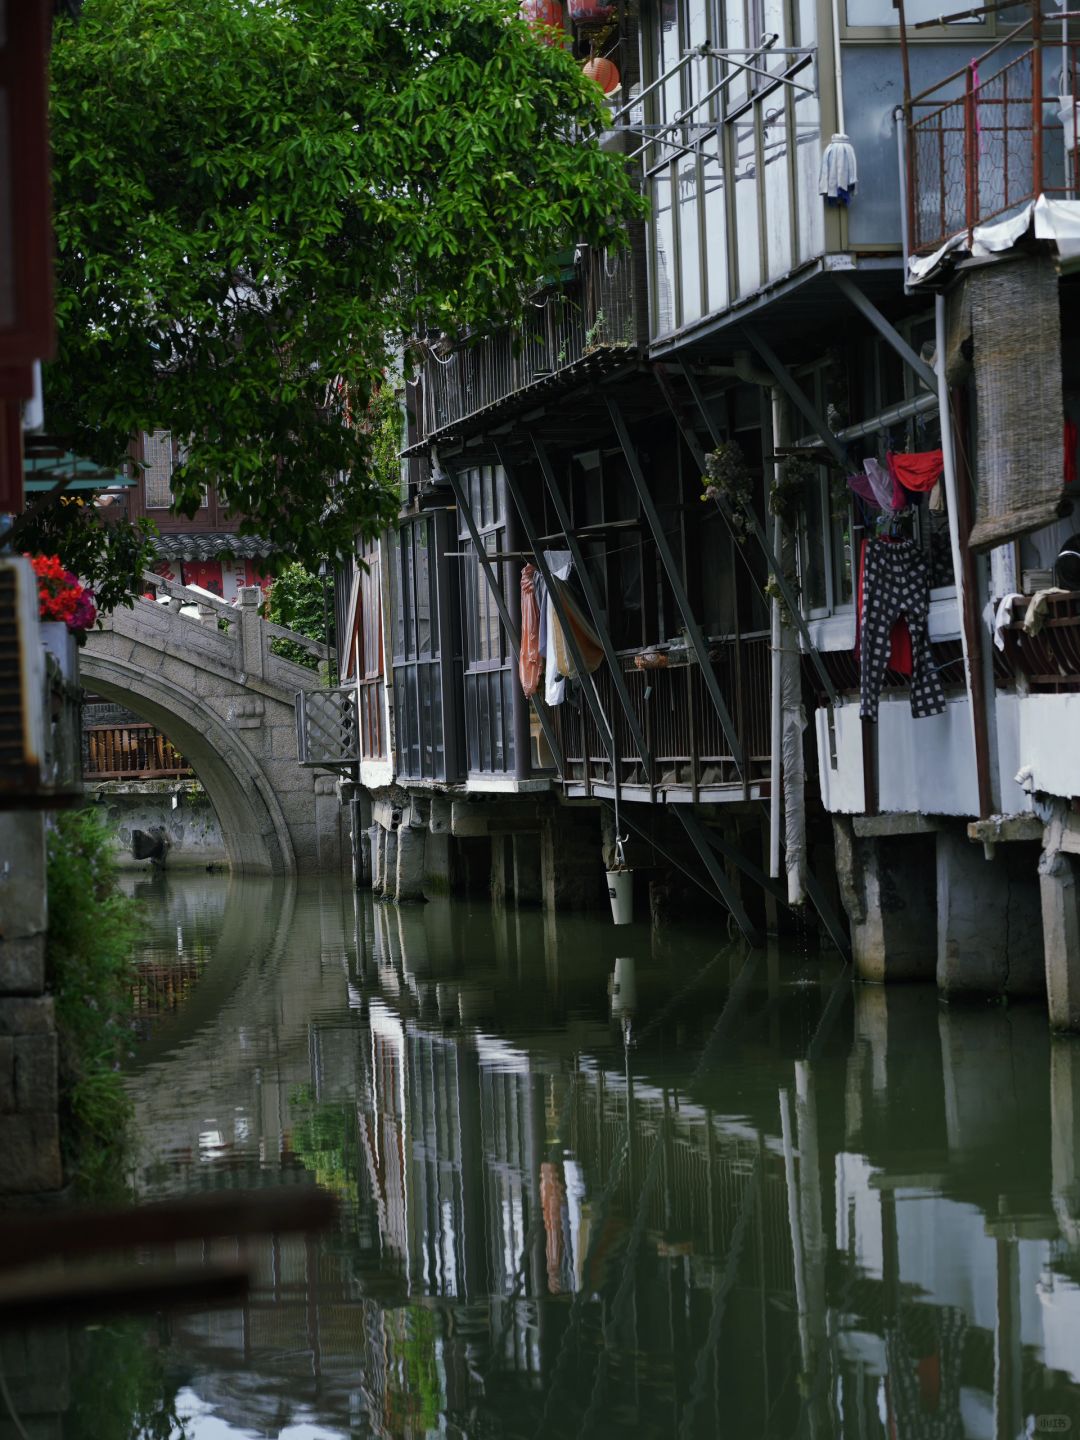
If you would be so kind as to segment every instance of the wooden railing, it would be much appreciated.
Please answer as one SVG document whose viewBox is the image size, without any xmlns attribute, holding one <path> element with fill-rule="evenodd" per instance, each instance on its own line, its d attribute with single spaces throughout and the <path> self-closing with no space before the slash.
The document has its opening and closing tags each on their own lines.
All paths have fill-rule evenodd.
<svg viewBox="0 0 1080 1440">
<path fill-rule="evenodd" d="M 361 679 L 359 683 L 360 754 L 362 760 L 382 760 L 390 758 L 385 730 L 385 679 L 381 676 Z"/>
<path fill-rule="evenodd" d="M 1030 636 L 1023 627 L 1029 599 L 1024 596 L 1021 602 L 1014 602 L 1013 619 L 1003 634 L 1005 645 L 1004 654 L 1014 673 L 1024 675 L 1031 690 L 1038 693 L 1070 693 L 1080 691 L 1080 591 L 1046 596 L 1045 616 L 1037 633 Z"/>
<path fill-rule="evenodd" d="M 590 252 L 581 264 L 579 278 L 552 292 L 542 303 L 529 304 L 521 321 L 489 335 L 465 337 L 446 357 L 431 357 L 424 368 L 421 439 L 554 375 L 597 351 L 634 345 L 637 339 L 633 255 L 629 250 L 612 256 L 605 252 Z"/>
<path fill-rule="evenodd" d="M 191 776 L 193 772 L 187 761 L 167 737 L 152 724 L 139 722 L 133 724 L 89 726 L 85 731 L 87 760 L 85 774 L 86 780 L 141 780 L 182 778 Z"/>
<path fill-rule="evenodd" d="M 659 669 L 638 670 L 631 657 L 623 657 L 623 673 L 631 704 L 654 760 L 654 783 L 665 788 L 685 787 L 695 795 L 703 787 L 766 782 L 770 763 L 770 658 L 767 634 L 715 642 L 711 645 L 712 663 L 745 755 L 745 776 L 740 774 L 698 665 L 684 662 Z M 611 766 L 607 746 L 587 711 L 564 704 L 554 712 L 571 783 L 612 783 Z M 646 786 L 647 779 L 606 666 L 601 666 L 593 676 L 605 715 L 614 725 L 620 762 L 620 784 Z"/>
</svg>

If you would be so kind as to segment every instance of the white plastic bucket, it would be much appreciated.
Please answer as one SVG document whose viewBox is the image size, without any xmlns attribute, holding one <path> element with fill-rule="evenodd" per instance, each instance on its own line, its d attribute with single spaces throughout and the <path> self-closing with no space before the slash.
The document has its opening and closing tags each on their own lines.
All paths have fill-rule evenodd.
<svg viewBox="0 0 1080 1440">
<path fill-rule="evenodd" d="M 628 924 L 632 922 L 633 895 L 632 871 L 627 869 L 607 870 L 608 892 L 612 910 L 613 920 L 616 925 Z"/>
</svg>

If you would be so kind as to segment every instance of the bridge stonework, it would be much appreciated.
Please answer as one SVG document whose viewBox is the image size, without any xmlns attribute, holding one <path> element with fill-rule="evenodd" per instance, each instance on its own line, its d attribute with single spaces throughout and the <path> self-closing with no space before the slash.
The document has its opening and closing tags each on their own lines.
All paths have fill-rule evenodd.
<svg viewBox="0 0 1080 1440">
<path fill-rule="evenodd" d="M 118 609 L 90 634 L 79 661 L 83 686 L 130 708 L 160 728 L 187 757 L 217 811 L 231 868 L 241 872 L 284 873 L 337 869 L 341 865 L 340 807 L 317 803 L 316 773 L 298 764 L 295 721 L 295 692 L 312 685 L 312 671 L 271 653 L 268 641 L 281 630 L 258 617 L 259 590 L 243 589 L 239 607 L 201 604 L 198 619 L 179 613 L 179 604 L 196 598 L 170 585 L 174 606 L 139 598 L 130 609 Z"/>
</svg>

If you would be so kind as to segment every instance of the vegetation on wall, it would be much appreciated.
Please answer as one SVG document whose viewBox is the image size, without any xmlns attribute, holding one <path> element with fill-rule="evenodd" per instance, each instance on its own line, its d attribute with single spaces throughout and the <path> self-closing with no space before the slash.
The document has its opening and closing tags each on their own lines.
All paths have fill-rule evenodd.
<svg viewBox="0 0 1080 1440">
<path fill-rule="evenodd" d="M 97 1194 L 123 1188 L 117 1162 L 127 1138 L 131 1108 L 119 1068 L 131 1038 L 133 951 L 138 932 L 138 904 L 119 892 L 109 826 L 93 808 L 58 813 L 48 833 L 48 932 L 46 957 L 48 981 L 55 1002 L 58 1032 L 61 1131 L 67 1164 L 75 1170 L 81 1188 Z"/>
<path fill-rule="evenodd" d="M 58 355 L 45 374 L 49 424 L 80 453 L 112 466 L 123 460 L 131 433 L 164 429 L 185 441 L 184 461 L 172 476 L 174 513 L 193 517 L 207 484 L 282 556 L 316 567 L 321 557 L 348 554 L 356 534 L 380 529 L 388 499 L 377 479 L 371 428 L 357 422 L 402 345 L 413 363 L 428 351 L 430 336 L 500 323 L 521 308 L 552 253 L 577 240 L 615 247 L 625 242 L 623 219 L 644 209 L 623 159 L 599 149 L 607 114 L 601 93 L 566 49 L 540 41 L 509 0 L 86 0 L 78 19 L 58 19 L 53 30 L 51 119 L 57 271 Z"/>
</svg>

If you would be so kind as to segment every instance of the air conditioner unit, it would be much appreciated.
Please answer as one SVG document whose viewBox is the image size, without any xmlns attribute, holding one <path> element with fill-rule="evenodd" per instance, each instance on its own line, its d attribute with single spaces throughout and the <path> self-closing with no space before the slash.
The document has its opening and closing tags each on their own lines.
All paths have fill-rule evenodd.
<svg viewBox="0 0 1080 1440">
<path fill-rule="evenodd" d="M 37 791 L 42 785 L 47 746 L 46 721 L 44 709 L 44 674 L 45 658 L 39 633 L 37 581 L 29 561 L 17 556 L 0 557 L 0 805 L 4 796 Z"/>
</svg>

